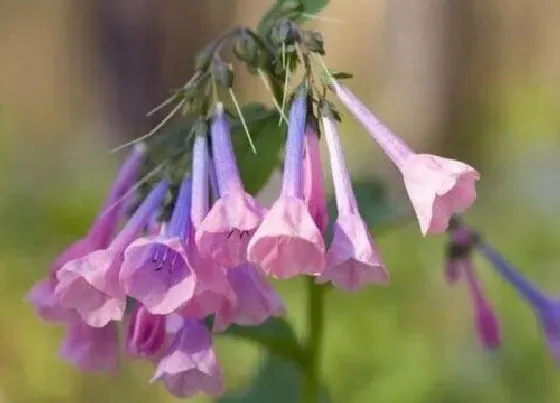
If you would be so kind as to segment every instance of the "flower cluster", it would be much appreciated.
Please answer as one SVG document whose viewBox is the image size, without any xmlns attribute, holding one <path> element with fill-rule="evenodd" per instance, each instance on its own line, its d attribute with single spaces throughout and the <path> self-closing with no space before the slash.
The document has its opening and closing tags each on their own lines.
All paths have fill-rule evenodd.
<svg viewBox="0 0 560 403">
<path fill-rule="evenodd" d="M 155 185 L 123 226 L 119 227 L 130 204 L 129 197 L 145 154 L 144 146 L 137 146 L 123 166 L 101 212 L 85 237 L 72 245 L 56 260 L 47 276 L 33 287 L 28 297 L 43 320 L 65 324 L 67 332 L 61 351 L 62 357 L 84 370 L 115 370 L 118 359 L 118 323 L 124 323 L 124 350 L 131 356 L 149 360 L 156 365 L 154 380 L 162 380 L 173 395 L 185 397 L 201 392 L 214 396 L 223 392 L 221 372 L 212 344 L 212 334 L 226 330 L 230 325 L 254 326 L 264 323 L 269 317 L 284 315 L 284 304 L 265 278 L 286 279 L 302 275 L 315 277 L 317 283 L 331 283 L 340 289 L 354 291 L 370 284 L 386 284 L 389 276 L 368 227 L 361 216 L 345 163 L 335 117 L 327 103 L 314 110 L 308 86 L 302 85 L 296 91 L 289 110 L 282 189 L 278 198 L 268 210 L 245 190 L 238 168 L 230 131 L 230 122 L 222 104 L 216 103 L 204 130 L 198 130 L 193 144 L 191 166 L 181 181 L 168 221 L 160 214 L 171 184 L 165 179 Z M 464 163 L 435 156 L 415 153 L 400 139 L 383 126 L 348 89 L 333 80 L 330 87 L 337 97 L 364 126 L 402 173 L 407 190 L 424 234 L 445 231 L 452 214 L 468 207 L 474 201 L 477 172 Z M 333 225 L 333 238 L 328 248 L 324 238 L 330 220 L 327 212 L 319 143 L 322 136 L 326 140 L 338 213 Z M 461 263 L 473 293 L 479 325 L 485 344 L 494 344 L 495 334 L 488 330 L 489 310 L 471 270 L 461 256 L 454 256 L 454 263 Z M 459 269 L 451 268 L 450 272 L 455 278 Z M 211 329 L 206 320 L 213 318 Z"/>
<path fill-rule="evenodd" d="M 480 282 L 476 277 L 472 261 L 472 252 L 477 251 L 489 262 L 491 266 L 529 305 L 533 310 L 544 331 L 551 354 L 556 362 L 560 363 L 560 301 L 550 297 L 541 291 L 515 268 L 496 250 L 486 242 L 476 233 L 470 229 L 457 217 L 453 217 L 450 222 L 446 266 L 444 271 L 447 282 L 451 285 L 456 283 L 459 279 L 464 278 L 467 284 L 473 303 L 475 314 L 475 325 L 480 342 L 483 347 L 493 349 L 499 347 L 501 340 L 500 328 L 497 316 L 483 293 Z"/>
</svg>

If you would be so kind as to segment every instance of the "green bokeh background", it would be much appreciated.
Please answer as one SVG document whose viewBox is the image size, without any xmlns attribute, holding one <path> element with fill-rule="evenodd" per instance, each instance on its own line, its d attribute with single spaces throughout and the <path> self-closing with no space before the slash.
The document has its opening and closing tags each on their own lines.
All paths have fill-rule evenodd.
<svg viewBox="0 0 560 403">
<path fill-rule="evenodd" d="M 32 283 L 46 272 L 52 259 L 68 243 L 86 231 L 123 155 L 107 153 L 119 141 L 103 110 L 103 95 L 87 66 L 96 56 L 78 50 L 80 30 L 74 14 L 82 2 L 0 1 L 0 403 L 169 402 L 174 401 L 159 384 L 148 385 L 151 371 L 149 364 L 125 361 L 118 376 L 80 374 L 56 356 L 63 330 L 42 323 L 22 299 Z M 418 105 L 431 102 L 436 109 L 443 107 L 428 93 L 417 94 L 416 102 L 405 95 L 417 85 L 412 79 L 402 83 L 380 61 L 396 60 L 391 41 L 388 26 L 403 20 L 389 18 L 390 1 L 372 1 L 370 18 L 358 12 L 366 4 L 359 0 L 337 0 L 323 14 L 340 18 L 344 24 L 316 23 L 334 44 L 328 59 L 338 68 L 357 72 L 352 87 L 398 131 L 422 151 L 443 150 L 449 156 L 457 156 L 479 167 L 482 174 L 478 201 L 466 218 L 527 275 L 551 294 L 560 296 L 560 218 L 557 211 L 560 204 L 560 55 L 557 45 L 559 7 L 552 0 L 530 8 L 518 2 L 495 1 L 492 9 L 476 8 L 472 47 L 461 50 L 471 69 L 458 69 L 464 98 L 458 114 L 449 125 L 428 125 L 419 118 Z M 323 364 L 324 382 L 334 402 L 449 403 L 491 402 L 550 403 L 560 400 L 560 375 L 547 353 L 533 314 L 483 261 L 477 261 L 480 275 L 502 321 L 504 340 L 501 350 L 489 353 L 479 349 L 473 332 L 472 313 L 464 287 L 447 288 L 442 277 L 444 237 L 422 238 L 414 221 L 379 235 L 377 240 L 392 278 L 389 287 L 371 287 L 355 295 L 334 291 L 328 293 Z M 357 178 L 385 177 L 394 203 L 403 203 L 403 189 L 398 177 L 364 132 L 347 118 L 343 128 L 349 164 Z M 240 341 L 218 339 L 217 347 L 229 389 L 242 392 L 257 368 L 261 351 Z M 303 281 L 297 279 L 277 284 L 288 306 L 288 318 L 301 336 L 305 325 Z M 230 2 L 236 6 L 236 21 L 252 22 L 264 6 L 248 1 Z M 342 38 L 372 41 L 366 50 L 340 49 Z M 240 92 L 245 96 L 263 95 L 260 82 L 247 80 Z M 271 402 L 283 394 L 281 374 L 268 384 Z M 225 10 L 212 6 L 207 18 L 223 14 Z M 272 201 L 276 192 L 272 186 L 262 197 Z M 406 14 L 407 3 L 402 1 L 396 11 Z M 402 72 L 404 78 L 418 73 L 414 69 Z M 436 123 L 445 120 L 443 114 L 434 113 Z M 481 47 L 488 37 L 493 40 L 489 48 Z M 438 1 L 423 0 L 425 8 Z M 348 2 L 356 5 L 354 10 L 346 11 Z"/>
</svg>

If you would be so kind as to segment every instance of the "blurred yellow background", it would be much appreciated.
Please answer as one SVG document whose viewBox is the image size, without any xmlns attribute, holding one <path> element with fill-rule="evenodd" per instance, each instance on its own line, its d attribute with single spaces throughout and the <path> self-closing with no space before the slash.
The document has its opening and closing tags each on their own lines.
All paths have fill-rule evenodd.
<svg viewBox="0 0 560 403">
<path fill-rule="evenodd" d="M 25 0 L 0 0 L 0 403 L 173 402 L 162 386 L 147 384 L 152 372 L 148 364 L 124 362 L 119 376 L 81 374 L 56 357 L 62 329 L 42 323 L 22 299 L 30 285 L 46 272 L 52 259 L 67 243 L 85 233 L 123 154 L 109 154 L 113 146 L 144 133 L 152 123 L 143 114 L 162 100 L 169 89 L 180 85 L 189 77 L 195 50 L 228 27 L 239 23 L 255 25 L 271 2 L 251 0 Z M 332 0 L 330 6 L 310 24 L 324 32 L 329 66 L 356 74 L 350 85 L 371 106 L 380 118 L 418 150 L 440 153 L 470 163 L 482 171 L 478 201 L 467 217 L 493 244 L 548 292 L 560 296 L 560 67 L 560 1 L 550 0 L 535 2 L 519 0 Z M 469 301 L 463 287 L 447 288 L 442 277 L 444 237 L 422 238 L 414 222 L 377 238 L 393 280 L 388 288 L 372 288 L 353 295 L 334 291 L 328 294 L 323 367 L 325 381 L 334 402 L 429 403 L 493 402 L 551 403 L 560 401 L 560 375 L 549 357 L 532 313 L 484 262 L 479 262 L 479 273 L 502 320 L 504 343 L 499 352 L 481 352 L 475 338 Z M 356 176 L 380 175 L 388 180 L 395 200 L 405 196 L 397 173 L 366 135 L 346 116 L 344 137 L 349 163 Z M 241 389 L 248 383 L 259 352 L 240 342 L 219 339 L 218 348 L 230 389 Z M 288 304 L 288 316 L 301 331 L 305 321 L 301 280 L 292 280 L 278 285 Z M 268 96 L 261 82 L 243 72 L 236 88 L 243 98 Z M 270 189 L 265 200 L 275 197 Z"/>
</svg>

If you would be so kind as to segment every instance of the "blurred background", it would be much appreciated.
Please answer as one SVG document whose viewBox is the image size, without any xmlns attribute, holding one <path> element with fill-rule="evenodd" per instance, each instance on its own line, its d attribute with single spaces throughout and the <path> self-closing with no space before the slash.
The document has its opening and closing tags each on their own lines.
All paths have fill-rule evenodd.
<svg viewBox="0 0 560 403">
<path fill-rule="evenodd" d="M 152 370 L 148 364 L 124 362 L 119 376 L 80 374 L 56 356 L 63 329 L 42 323 L 22 299 L 31 284 L 46 272 L 51 261 L 66 244 L 85 233 L 124 154 L 108 152 L 116 145 L 145 133 L 156 122 L 144 114 L 189 77 L 195 50 L 235 23 L 255 25 L 271 1 L 241 0 L 56 0 L 0 1 L 0 403 L 49 402 L 174 402 L 160 384 L 148 385 Z M 321 30 L 326 37 L 327 61 L 334 68 L 355 73 L 350 85 L 390 128 L 407 139 L 416 149 L 461 159 L 482 171 L 478 201 L 466 218 L 483 232 L 489 241 L 548 292 L 560 296 L 560 97 L 560 3 L 556 0 L 533 2 L 518 0 L 332 0 L 330 6 L 310 24 Z M 449 289 L 442 278 L 444 237 L 422 238 L 414 222 L 379 235 L 378 242 L 393 280 L 388 288 L 370 288 L 354 296 L 335 291 L 328 294 L 323 367 L 325 381 L 334 402 L 448 403 L 487 402 L 553 403 L 560 400 L 560 376 L 548 354 L 532 313 L 482 260 L 478 262 L 479 273 L 502 320 L 504 343 L 499 352 L 481 352 L 474 335 L 470 302 L 462 285 Z M 404 190 L 397 173 L 359 126 L 347 118 L 344 124 L 344 143 L 355 178 L 384 177 L 395 201 L 404 201 Z M 249 381 L 259 356 L 255 348 L 237 341 L 219 339 L 218 348 L 229 389 L 242 391 Z M 305 321 L 301 280 L 291 280 L 278 285 L 288 304 L 288 317 L 300 331 Z M 243 72 L 236 88 L 243 99 L 268 97 L 260 81 Z M 274 181 L 263 198 L 274 199 Z"/>
</svg>

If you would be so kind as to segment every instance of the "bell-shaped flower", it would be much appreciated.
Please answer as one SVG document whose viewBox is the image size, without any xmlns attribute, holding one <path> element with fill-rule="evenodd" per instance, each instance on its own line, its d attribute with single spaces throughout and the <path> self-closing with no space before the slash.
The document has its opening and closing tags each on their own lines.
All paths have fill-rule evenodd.
<svg viewBox="0 0 560 403">
<path fill-rule="evenodd" d="M 262 220 L 264 209 L 257 203 L 255 199 L 244 190 L 237 165 L 231 139 L 229 125 L 223 109 L 223 105 L 219 103 L 216 108 L 211 125 L 212 154 L 216 173 L 220 197 L 210 210 L 196 231 L 196 243 L 202 255 L 211 256 L 221 267 L 235 267 L 247 261 L 247 244 Z"/>
<path fill-rule="evenodd" d="M 188 398 L 200 393 L 215 397 L 223 394 L 223 387 L 222 372 L 215 353 L 212 348 L 212 337 L 205 325 L 197 321 L 191 320 L 185 320 L 182 327 L 177 333 L 167 353 L 158 364 L 152 381 L 163 380 L 168 391 L 175 396 L 181 398 Z"/>
<path fill-rule="evenodd" d="M 560 366 L 560 301 L 550 297 L 541 291 L 532 283 L 515 269 L 499 252 L 483 241 L 479 241 L 476 246 L 481 253 L 491 264 L 494 269 L 500 274 L 502 278 L 514 288 L 520 296 L 522 296 L 534 311 L 542 327 L 546 338 L 550 353 L 555 360 Z"/>
<path fill-rule="evenodd" d="M 325 193 L 323 173 L 321 164 L 319 138 L 317 123 L 314 118 L 307 118 L 304 141 L 303 178 L 303 194 L 310 213 L 319 229 L 323 234 L 326 230 L 329 223 L 329 218 Z"/>
<path fill-rule="evenodd" d="M 320 275 L 325 267 L 325 249 L 323 237 L 307 207 L 303 197 L 303 156 L 305 128 L 307 113 L 307 94 L 306 91 L 297 94 L 292 104 L 289 117 L 287 140 L 285 150 L 284 173 L 281 195 L 269 211 L 248 245 L 248 257 L 250 262 L 257 265 L 263 269 L 265 273 L 275 278 L 284 279 L 303 274 L 308 275 Z"/>
<path fill-rule="evenodd" d="M 368 227 L 361 217 L 349 175 L 345 163 L 342 149 L 334 118 L 325 109 L 322 125 L 329 152 L 338 216 L 333 227 L 333 239 L 327 254 L 326 270 L 316 281 L 321 282 L 331 281 L 336 287 L 349 291 L 355 291 L 370 283 L 384 284 L 388 282 L 389 277 Z"/>
<path fill-rule="evenodd" d="M 78 315 L 74 315 L 72 319 L 67 322 L 66 329 L 66 334 L 59 353 L 63 359 L 83 371 L 98 371 L 113 372 L 117 369 L 119 353 L 118 336 L 117 324 L 113 322 L 109 323 L 102 327 L 91 327 L 81 320 Z"/>
<path fill-rule="evenodd" d="M 49 274 L 35 284 L 27 295 L 27 299 L 34 307 L 39 316 L 46 321 L 58 322 L 67 320 L 70 314 L 69 310 L 61 306 L 54 292 L 58 282 L 56 274 L 60 268 L 70 261 L 81 258 L 96 250 L 106 248 L 109 244 L 122 215 L 122 206 L 125 204 L 123 198 L 133 185 L 145 154 L 145 145 L 137 145 L 122 166 L 112 187 L 98 215 L 86 236 L 73 243 L 62 252 L 55 260 L 50 269 Z"/>
<path fill-rule="evenodd" d="M 417 216 L 421 231 L 425 235 L 429 233 L 442 233 L 447 229 L 449 221 L 453 214 L 466 210 L 473 204 L 476 198 L 476 192 L 475 185 L 480 177 L 479 173 L 472 167 L 459 161 L 428 154 L 417 154 L 401 139 L 394 134 L 386 127 L 346 88 L 335 81 L 331 81 L 331 86 L 340 100 L 366 129 L 400 171 L 403 176 L 408 195 Z"/>
<path fill-rule="evenodd" d="M 134 297 L 146 307 L 147 311 L 153 314 L 165 315 L 174 311 L 193 297 L 196 281 L 196 276 L 191 267 L 188 256 L 186 245 L 186 238 L 189 230 L 192 190 L 191 178 L 187 175 L 183 181 L 177 197 L 170 222 L 159 235 L 144 237 L 137 239 L 126 248 L 123 264 L 119 274 L 120 282 L 127 295 Z"/>
<path fill-rule="evenodd" d="M 239 267 L 228 270 L 227 277 L 236 296 L 236 300 L 232 303 L 228 301 L 217 311 L 214 321 L 214 331 L 223 331 L 232 324 L 236 324 L 244 326 L 256 326 L 262 324 L 271 316 L 283 316 L 285 312 L 284 304 L 272 286 L 268 284 L 264 276 L 256 266 L 250 264 L 246 264 Z"/>
<path fill-rule="evenodd" d="M 68 262 L 57 273 L 58 284 L 55 289 L 55 293 L 63 307 L 76 310 L 87 324 L 94 327 L 103 327 L 112 320 L 119 321 L 124 313 L 126 302 L 126 295 L 119 283 L 119 273 L 124 257 L 125 249 L 139 234 L 144 228 L 153 212 L 159 209 L 168 190 L 167 182 L 161 182 L 149 194 L 128 222 L 111 243 L 107 249 L 101 249 L 90 253 L 82 258 Z"/>
<path fill-rule="evenodd" d="M 166 317 L 163 315 L 156 315 L 149 313 L 145 307 L 138 302 L 131 315 L 128 325 L 126 340 L 126 350 L 129 355 L 141 358 L 152 357 L 158 353 L 164 345 L 166 340 Z"/>
</svg>

